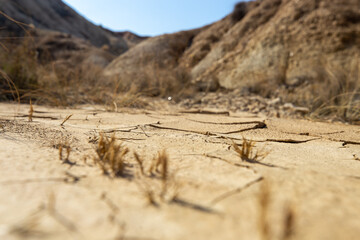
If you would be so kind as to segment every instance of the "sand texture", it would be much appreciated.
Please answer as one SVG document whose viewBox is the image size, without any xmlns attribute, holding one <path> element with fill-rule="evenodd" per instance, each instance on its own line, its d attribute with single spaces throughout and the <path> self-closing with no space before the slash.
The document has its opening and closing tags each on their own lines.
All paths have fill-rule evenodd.
<svg viewBox="0 0 360 240">
<path fill-rule="evenodd" d="M 358 126 L 302 120 L 270 118 L 248 114 L 206 110 L 185 112 L 175 107 L 159 111 L 128 109 L 120 109 L 116 112 L 107 112 L 102 107 L 84 106 L 77 109 L 60 109 L 34 105 L 33 122 L 28 121 L 29 105 L 21 105 L 0 103 L 0 239 L 162 239 L 207 239 L 211 240 L 240 239 L 327 239 L 358 239 L 360 235 L 360 130 Z M 116 139 L 130 150 L 126 157 L 126 170 L 123 175 L 117 177 L 105 176 L 93 160 L 99 140 L 100 133 Z M 134 156 L 134 151 L 142 158 L 146 172 L 151 162 L 164 150 L 169 158 L 167 187 L 163 192 L 163 180 L 157 175 L 143 174 Z M 234 142 L 242 149 L 243 138 L 256 142 L 253 150 L 263 155 L 254 161 L 243 161 L 234 150 Z M 149 203 L 149 191 L 153 194 L 155 203 Z M 69 157 L 65 162 L 67 146 L 71 149 Z M 63 150 L 63 161 L 59 156 L 60 145 Z M 71 114 L 69 120 L 62 124 L 65 118 Z"/>
</svg>

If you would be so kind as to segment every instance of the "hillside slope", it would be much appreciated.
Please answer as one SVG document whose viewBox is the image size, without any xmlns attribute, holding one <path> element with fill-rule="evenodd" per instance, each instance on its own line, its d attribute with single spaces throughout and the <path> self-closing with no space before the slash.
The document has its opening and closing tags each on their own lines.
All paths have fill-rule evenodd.
<svg viewBox="0 0 360 240">
<path fill-rule="evenodd" d="M 360 0 L 336 0 L 331 2 L 323 0 L 259 0 L 253 2 L 239 3 L 232 14 L 213 24 L 194 32 L 182 32 L 148 39 L 115 60 L 105 71 L 108 76 L 121 76 L 125 68 L 128 79 L 137 79 L 143 81 L 138 76 L 148 75 L 149 67 L 160 61 L 156 68 L 152 67 L 152 71 L 165 72 L 170 76 L 174 76 L 179 69 L 189 76 L 192 82 L 196 82 L 199 87 L 216 90 L 218 86 L 230 89 L 241 89 L 267 96 L 280 96 L 302 105 L 309 105 L 319 95 L 319 91 L 325 92 L 323 98 L 328 99 L 344 90 L 341 86 L 352 86 L 347 89 L 354 89 L 359 81 L 354 72 L 360 69 L 359 65 L 360 45 Z M 161 54 L 153 48 L 152 52 L 146 50 L 145 46 L 161 46 Z M 170 43 L 174 37 L 178 42 L 174 45 L 164 43 Z M 176 63 L 167 65 L 166 61 Z M 179 54 L 173 55 L 174 50 Z"/>
<path fill-rule="evenodd" d="M 109 46 L 112 52 L 116 54 L 120 54 L 126 51 L 128 47 L 124 39 L 120 36 L 116 36 L 102 28 L 93 24 L 80 15 L 60 0 L 10 0 L 0 0 L 0 10 L 12 18 L 23 23 L 34 25 L 36 28 L 61 32 L 70 34 L 76 37 L 90 41 L 95 47 Z M 17 25 L 0 15 L 0 24 L 8 29 L 5 34 L 11 33 L 19 35 L 23 34 L 23 30 Z"/>
</svg>

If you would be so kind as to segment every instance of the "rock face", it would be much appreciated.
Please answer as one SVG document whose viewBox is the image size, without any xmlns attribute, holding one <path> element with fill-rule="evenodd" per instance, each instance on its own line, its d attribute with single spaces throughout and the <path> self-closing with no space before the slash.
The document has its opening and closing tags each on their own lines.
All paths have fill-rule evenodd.
<svg viewBox="0 0 360 240">
<path fill-rule="evenodd" d="M 146 74 L 148 70 L 147 66 L 152 66 L 157 63 L 156 71 L 167 71 L 170 76 L 180 69 L 190 76 L 191 80 L 201 86 L 206 86 L 215 89 L 219 86 L 229 89 L 244 89 L 264 95 L 270 95 L 284 93 L 288 97 L 304 95 L 304 99 L 296 98 L 300 102 L 306 103 L 307 95 L 310 99 L 316 95 L 316 89 L 328 87 L 329 75 L 346 75 L 354 66 L 359 64 L 360 48 L 360 0 L 259 0 L 257 1 L 237 4 L 233 13 L 221 20 L 209 26 L 196 30 L 161 36 L 146 40 L 115 60 L 106 70 L 107 75 L 122 75 L 126 68 L 128 78 L 140 80 L 137 76 Z"/>
<path fill-rule="evenodd" d="M 323 72 L 329 66 L 342 66 L 347 72 L 355 58 L 359 59 L 360 47 L 360 0 L 337 0 L 333 1 L 309 0 L 298 1 L 292 0 L 265 0 L 256 2 L 257 6 L 252 9 L 225 34 L 221 42 L 215 46 L 209 54 L 195 67 L 191 71 L 194 78 L 200 81 L 206 81 L 210 78 L 214 78 L 219 81 L 220 85 L 227 88 L 249 87 L 256 89 L 267 87 L 272 90 L 274 86 L 282 86 L 290 88 L 321 80 Z"/>
<path fill-rule="evenodd" d="M 0 0 L 0 8 L 5 14 L 18 21 L 27 24 L 31 24 L 37 28 L 46 30 L 50 30 L 70 34 L 76 37 L 87 40 L 97 47 L 108 46 L 112 52 L 117 55 L 122 53 L 129 49 L 124 39 L 120 36 L 116 36 L 102 28 L 93 24 L 78 14 L 72 9 L 60 0 Z M 24 33 L 23 29 L 18 25 L 13 23 L 0 14 L 0 24 L 7 27 L 7 33 L 10 32 L 19 35 Z"/>
</svg>

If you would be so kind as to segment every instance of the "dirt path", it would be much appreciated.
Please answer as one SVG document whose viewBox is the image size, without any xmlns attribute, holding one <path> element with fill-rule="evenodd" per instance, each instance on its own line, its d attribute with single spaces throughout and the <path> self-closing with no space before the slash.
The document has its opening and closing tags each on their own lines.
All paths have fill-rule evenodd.
<svg viewBox="0 0 360 240">
<path fill-rule="evenodd" d="M 33 121 L 28 123 L 29 105 L 0 104 L 0 239 L 217 239 L 358 239 L 360 232 L 360 127 L 339 124 L 319 123 L 302 120 L 270 119 L 254 115 L 203 111 L 182 112 L 177 109 L 161 112 L 123 109 L 116 113 L 103 111 L 100 107 L 84 107 L 80 109 L 60 109 L 34 106 Z M 93 161 L 100 131 L 109 136 L 115 135 L 130 151 L 126 156 L 126 174 L 118 178 L 105 177 Z M 169 161 L 167 188 L 164 192 L 163 181 L 155 176 L 142 175 L 133 153 L 138 153 L 144 161 L 145 170 L 161 150 L 166 150 Z M 241 147 L 243 137 L 256 142 L 255 151 L 268 154 L 261 162 L 243 162 L 234 150 L 232 140 Z M 71 148 L 69 159 L 65 162 L 67 145 Z M 59 146 L 63 147 L 63 161 L 59 157 Z M 71 114 L 70 119 L 60 126 L 64 119 Z"/>
</svg>

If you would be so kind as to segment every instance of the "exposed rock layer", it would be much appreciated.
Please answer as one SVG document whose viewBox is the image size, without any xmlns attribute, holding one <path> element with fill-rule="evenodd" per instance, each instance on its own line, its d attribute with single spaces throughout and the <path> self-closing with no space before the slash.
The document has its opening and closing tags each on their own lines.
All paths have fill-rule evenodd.
<svg viewBox="0 0 360 240">
<path fill-rule="evenodd" d="M 348 74 L 359 65 L 360 41 L 360 0 L 336 0 L 332 1 L 318 0 L 259 0 L 254 2 L 239 3 L 232 14 L 213 24 L 197 30 L 176 33 L 149 39 L 143 42 L 115 60 L 106 70 L 106 74 L 111 76 L 120 75 L 126 70 L 127 78 L 140 80 L 138 76 L 147 74 L 150 66 L 158 65 L 151 71 L 167 72 L 169 76 L 175 75 L 177 70 L 185 71 L 198 86 L 205 88 L 215 89 L 219 86 L 229 89 L 240 88 L 266 96 L 283 94 L 288 98 L 295 98 L 300 103 L 305 104 L 317 94 L 318 89 L 326 88 L 331 84 L 340 85 L 336 82 L 345 80 L 352 84 Z"/>
</svg>

